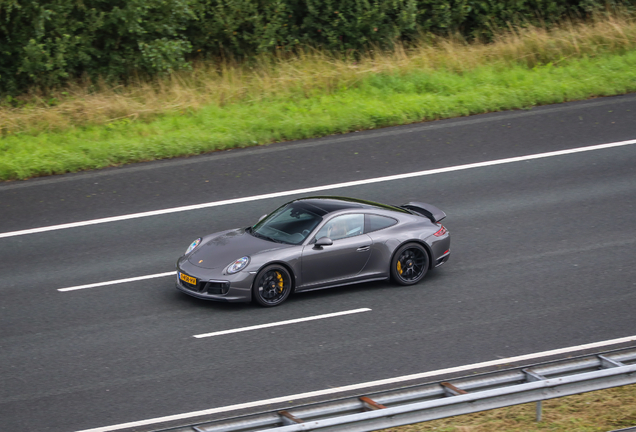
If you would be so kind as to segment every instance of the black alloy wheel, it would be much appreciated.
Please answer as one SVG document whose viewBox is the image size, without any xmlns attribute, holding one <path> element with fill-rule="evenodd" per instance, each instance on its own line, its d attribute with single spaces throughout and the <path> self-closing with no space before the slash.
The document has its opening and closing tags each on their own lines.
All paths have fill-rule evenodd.
<svg viewBox="0 0 636 432">
<path fill-rule="evenodd" d="M 292 286 L 292 281 L 291 276 L 287 269 L 279 265 L 269 265 L 264 268 L 257 274 L 252 290 L 254 300 L 260 305 L 266 307 L 272 307 L 281 304 L 288 297 L 291 292 Z"/>
<path fill-rule="evenodd" d="M 429 257 L 424 247 L 416 243 L 409 243 L 400 247 L 395 254 L 392 260 L 391 267 L 391 273 L 395 281 L 401 285 L 412 285 L 418 283 L 425 275 L 429 266 Z"/>
</svg>

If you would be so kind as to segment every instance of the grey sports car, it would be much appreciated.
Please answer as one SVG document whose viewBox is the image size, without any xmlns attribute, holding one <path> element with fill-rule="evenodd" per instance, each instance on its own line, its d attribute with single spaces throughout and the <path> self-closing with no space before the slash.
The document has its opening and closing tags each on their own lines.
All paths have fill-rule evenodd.
<svg viewBox="0 0 636 432">
<path fill-rule="evenodd" d="M 433 205 L 417 202 L 394 206 L 356 199 L 339 197 L 313 197 L 293 200 L 264 216 L 254 226 L 218 232 L 195 240 L 178 260 L 176 286 L 182 292 L 201 299 L 230 302 L 255 300 L 258 304 L 268 307 L 279 305 L 292 293 L 392 278 L 397 284 L 410 285 L 418 283 L 428 271 L 445 263 L 450 256 L 450 233 L 440 222 L 447 215 Z"/>
</svg>

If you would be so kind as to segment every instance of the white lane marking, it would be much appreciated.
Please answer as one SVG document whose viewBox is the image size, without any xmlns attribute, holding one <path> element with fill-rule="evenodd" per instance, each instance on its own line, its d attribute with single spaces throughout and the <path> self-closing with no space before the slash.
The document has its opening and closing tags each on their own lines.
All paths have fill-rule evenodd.
<svg viewBox="0 0 636 432">
<path fill-rule="evenodd" d="M 164 273 L 149 275 L 117 280 L 96 283 L 58 289 L 58 291 L 63 292 L 85 289 L 104 286 L 124 283 L 142 280 L 156 278 L 171 276 L 175 275 L 177 271 L 173 271 Z"/>
<path fill-rule="evenodd" d="M 295 319 L 271 323 L 246 327 L 239 328 L 215 332 L 203 334 L 195 335 L 192 337 L 199 338 L 203 338 L 234 333 L 248 331 L 265 328 L 285 325 L 308 321 L 328 318 L 345 315 L 370 311 L 373 309 L 367 308 L 361 308 L 359 309 L 332 313 L 309 317 Z"/>
<path fill-rule="evenodd" d="M 402 174 L 367 179 L 285 191 L 213 202 L 138 213 L 118 216 L 30 229 L 0 233 L 0 238 L 10 237 L 92 225 L 167 214 L 220 206 L 293 195 L 297 195 L 333 189 L 350 187 L 369 184 L 437 174 L 510 163 L 598 150 L 636 144 L 636 140 L 624 141 L 543 153 L 495 160 L 448 167 Z"/>
<path fill-rule="evenodd" d="M 583 350 L 636 341 L 636 335 L 616 339 L 558 349 L 479 363 L 398 377 L 316 391 L 233 405 L 150 419 L 97 428 L 83 430 L 77 432 L 106 432 L 172 421 L 213 414 L 280 403 L 296 402 L 301 399 L 334 394 L 349 391 L 419 379 L 458 372 L 522 361 Z"/>
</svg>

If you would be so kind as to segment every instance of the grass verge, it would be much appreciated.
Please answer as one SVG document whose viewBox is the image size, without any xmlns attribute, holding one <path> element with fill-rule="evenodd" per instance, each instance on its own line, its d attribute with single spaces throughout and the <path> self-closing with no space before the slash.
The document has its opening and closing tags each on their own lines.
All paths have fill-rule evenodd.
<svg viewBox="0 0 636 432">
<path fill-rule="evenodd" d="M 544 401 L 542 405 L 542 422 L 536 422 L 535 410 L 536 404 L 532 403 L 520 405 L 472 414 L 394 428 L 387 429 L 383 432 L 491 432 L 495 431 L 518 432 L 603 432 L 636 426 L 636 385 L 631 385 Z"/>
<path fill-rule="evenodd" d="M 356 60 L 319 53 L 301 53 L 291 58 L 261 57 L 248 64 L 199 65 L 191 72 L 120 88 L 107 88 L 79 83 L 74 87 L 45 96 L 34 94 L 0 107 L 0 180 L 10 180 L 112 166 L 134 162 L 199 154 L 205 152 L 453 117 L 632 92 L 636 91 L 636 24 L 628 16 L 597 19 L 586 24 L 567 24 L 555 30 L 529 29 L 501 35 L 494 44 L 469 44 L 456 40 L 428 40 L 408 49 L 399 48 L 389 53 L 368 52 Z"/>
</svg>

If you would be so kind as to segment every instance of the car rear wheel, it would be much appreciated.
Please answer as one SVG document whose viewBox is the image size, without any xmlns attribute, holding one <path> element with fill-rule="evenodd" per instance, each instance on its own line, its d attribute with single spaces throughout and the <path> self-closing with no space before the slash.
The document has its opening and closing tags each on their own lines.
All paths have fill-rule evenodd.
<svg viewBox="0 0 636 432">
<path fill-rule="evenodd" d="M 415 243 L 409 243 L 400 247 L 394 255 L 391 265 L 391 275 L 396 282 L 401 285 L 412 285 L 417 283 L 422 280 L 428 270 L 429 262 L 428 254 L 422 245 Z"/>
<path fill-rule="evenodd" d="M 283 266 L 277 265 L 269 265 L 261 270 L 257 275 L 252 289 L 254 300 L 260 305 L 266 307 L 272 307 L 281 304 L 288 297 L 291 292 L 292 286 L 292 281 L 290 273 Z"/>
</svg>

